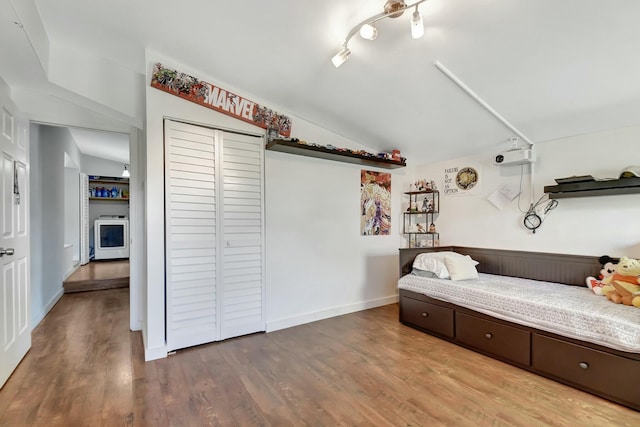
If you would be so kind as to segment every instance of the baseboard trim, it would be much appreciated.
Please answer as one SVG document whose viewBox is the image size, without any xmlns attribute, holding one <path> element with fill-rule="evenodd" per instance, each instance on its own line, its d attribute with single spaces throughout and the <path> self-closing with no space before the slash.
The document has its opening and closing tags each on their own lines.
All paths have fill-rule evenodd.
<svg viewBox="0 0 640 427">
<path fill-rule="evenodd" d="M 266 332 L 271 332 L 316 321 L 355 312 L 387 305 L 397 303 L 399 299 L 398 294 L 386 297 L 369 300 L 347 305 L 335 307 L 327 309 L 272 321 L 267 321 Z"/>
<path fill-rule="evenodd" d="M 32 330 L 36 328 L 45 317 L 48 313 L 56 304 L 64 294 L 64 289 L 60 288 L 58 291 L 44 307 L 38 318 L 31 320 L 33 321 Z"/>
</svg>

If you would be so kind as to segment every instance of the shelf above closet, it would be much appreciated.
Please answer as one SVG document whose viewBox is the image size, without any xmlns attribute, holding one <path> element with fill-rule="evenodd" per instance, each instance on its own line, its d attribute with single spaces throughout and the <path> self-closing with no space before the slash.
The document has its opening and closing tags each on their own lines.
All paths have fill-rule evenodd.
<svg viewBox="0 0 640 427">
<path fill-rule="evenodd" d="M 293 141 L 281 140 L 277 139 L 267 143 L 266 148 L 268 150 L 276 151 L 299 155 L 349 163 L 391 169 L 406 167 L 406 162 L 397 161 L 358 154 L 346 151 L 340 151 L 336 149 L 329 149 L 325 147 L 302 144 Z"/>
<path fill-rule="evenodd" d="M 620 179 L 598 181 L 598 180 L 582 182 L 568 183 L 544 187 L 544 192 L 549 194 L 549 199 L 556 199 L 578 197 L 586 197 L 612 195 L 640 194 L 640 178 L 622 178 Z"/>
</svg>

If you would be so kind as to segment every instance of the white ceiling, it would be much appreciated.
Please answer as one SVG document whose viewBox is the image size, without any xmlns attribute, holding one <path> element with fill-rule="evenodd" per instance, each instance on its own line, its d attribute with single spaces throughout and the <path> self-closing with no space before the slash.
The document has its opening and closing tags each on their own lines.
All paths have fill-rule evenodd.
<svg viewBox="0 0 640 427">
<path fill-rule="evenodd" d="M 84 154 L 106 159 L 125 164 L 129 164 L 129 135 L 127 134 L 75 128 L 68 128 L 80 151 Z"/>
<path fill-rule="evenodd" d="M 19 15 L 10 7 L 22 2 L 34 2 L 51 45 L 64 45 L 89 52 L 138 73 L 145 74 L 145 47 L 188 66 L 198 77 L 212 76 L 214 83 L 239 88 L 239 92 L 328 129 L 375 150 L 399 148 L 410 163 L 434 161 L 493 150 L 515 135 L 433 66 L 438 59 L 480 97 L 535 143 L 613 128 L 640 125 L 640 24 L 640 2 L 633 0 L 429 0 L 420 6 L 426 28 L 425 38 L 412 41 L 409 29 L 410 11 L 398 18 L 378 22 L 379 37 L 373 42 L 354 37 L 349 44 L 352 57 L 337 70 L 329 62 L 353 25 L 382 10 L 384 0 L 262 1 L 152 0 L 0 0 L 1 23 L 0 28 L 0 75 L 26 98 L 25 92 L 55 98 L 55 91 L 47 82 L 27 39 L 12 22 Z M 90 127 L 111 130 L 128 129 L 103 111 L 97 113 L 86 107 Z M 79 120 L 77 114 L 64 116 L 61 106 L 51 120 Z M 294 116 L 292 136 L 306 139 L 306 135 L 297 134 Z M 38 110 L 34 116 L 53 113 Z M 312 141 L 326 145 L 333 141 Z"/>
</svg>

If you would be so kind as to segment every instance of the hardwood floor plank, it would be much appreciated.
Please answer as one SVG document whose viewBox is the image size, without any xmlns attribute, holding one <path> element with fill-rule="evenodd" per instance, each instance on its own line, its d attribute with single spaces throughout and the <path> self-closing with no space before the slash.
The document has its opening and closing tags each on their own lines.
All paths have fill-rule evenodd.
<svg viewBox="0 0 640 427">
<path fill-rule="evenodd" d="M 183 350 L 165 359 L 145 363 L 141 333 L 128 331 L 128 288 L 65 295 L 33 333 L 32 348 L 0 393 L 0 425 L 5 426 L 260 426 L 398 426 L 640 426 L 640 413 L 400 325 L 397 304 L 363 311 L 266 334 L 257 334 Z"/>
</svg>

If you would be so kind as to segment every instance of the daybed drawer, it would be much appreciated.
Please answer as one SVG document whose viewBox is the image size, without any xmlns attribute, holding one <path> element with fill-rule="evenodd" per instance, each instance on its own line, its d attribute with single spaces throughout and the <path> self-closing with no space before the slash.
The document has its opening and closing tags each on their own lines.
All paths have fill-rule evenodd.
<svg viewBox="0 0 640 427">
<path fill-rule="evenodd" d="M 528 331 L 509 326 L 472 316 L 456 312 L 456 336 L 457 340 L 472 347 L 503 358 L 526 366 L 530 366 L 530 332 Z"/>
<path fill-rule="evenodd" d="M 418 327 L 449 337 L 454 337 L 454 310 L 426 302 L 406 297 L 402 297 L 402 320 Z"/>
<path fill-rule="evenodd" d="M 633 404 L 637 407 L 640 406 L 640 361 L 636 361 L 545 336 L 534 334 L 533 339 L 533 367 L 537 370 L 568 381 Z"/>
</svg>

